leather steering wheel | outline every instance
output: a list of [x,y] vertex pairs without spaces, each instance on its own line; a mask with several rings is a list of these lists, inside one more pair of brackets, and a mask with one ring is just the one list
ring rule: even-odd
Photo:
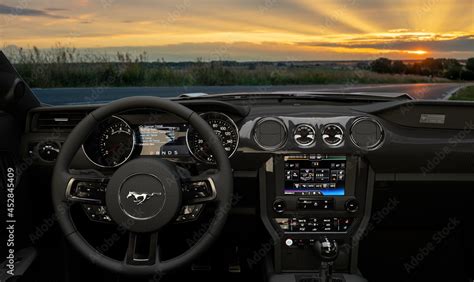
[[[192,262],[213,243],[225,224],[231,205],[233,193],[233,179],[229,159],[219,139],[206,121],[190,109],[175,102],[154,97],[132,97],[118,100],[103,106],[90,113],[74,128],[63,145],[54,168],[52,183],[52,198],[57,219],[68,241],[83,255],[95,264],[114,272],[130,275],[160,275],[180,268]],[[98,178],[70,169],[72,160],[93,129],[102,121],[118,113],[128,110],[141,108],[154,109],[176,115],[189,123],[194,129],[198,131],[207,143],[216,161],[217,169],[189,178],[185,178],[179,175],[174,164],[166,160],[152,157],[138,157],[121,165],[111,176]],[[174,221],[182,206],[187,204],[183,196],[183,188],[190,185],[205,191],[205,197],[194,199],[193,204],[211,201],[216,202],[216,212],[208,227],[199,240],[181,255],[167,260],[161,261],[159,246],[159,230],[164,226]],[[75,203],[90,203],[92,202],[104,204],[112,221],[129,233],[129,243],[123,260],[117,260],[103,254],[88,243],[76,228],[71,215],[71,206]],[[76,191],[78,183],[94,185],[100,182],[97,189],[86,198],[82,198]],[[137,190],[153,196],[139,204],[128,195],[132,192],[137,194]],[[137,245],[142,247],[139,254]],[[147,246],[144,253],[143,245]]]

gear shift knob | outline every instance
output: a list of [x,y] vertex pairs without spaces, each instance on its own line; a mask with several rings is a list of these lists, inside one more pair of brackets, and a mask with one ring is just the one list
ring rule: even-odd
[[327,262],[333,262],[337,258],[339,251],[338,246],[335,240],[330,241],[327,237],[324,237],[320,240],[316,241],[313,247],[317,254],[318,254],[322,261]]
[[321,264],[319,268],[320,272],[320,282],[328,282],[332,281],[332,264],[336,259],[338,255],[339,251],[338,246],[335,240],[330,241],[327,237],[324,237],[317,241],[316,241],[313,247],[314,250],[321,260]]

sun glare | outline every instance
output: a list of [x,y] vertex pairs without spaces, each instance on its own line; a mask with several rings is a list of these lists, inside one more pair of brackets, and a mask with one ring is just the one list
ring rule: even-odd
[[423,50],[409,50],[411,51],[407,51],[407,53],[417,55],[424,55],[428,53],[427,51]]

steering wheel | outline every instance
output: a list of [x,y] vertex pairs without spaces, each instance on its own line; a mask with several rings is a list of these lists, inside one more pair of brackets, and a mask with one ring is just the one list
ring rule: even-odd
[[[59,153],[53,174],[52,185],[52,198],[57,219],[68,241],[83,255],[95,264],[114,272],[130,275],[160,275],[180,268],[192,262],[213,243],[225,224],[232,203],[233,189],[233,179],[229,159],[219,139],[207,122],[192,110],[175,102],[154,97],[132,97],[118,100],[101,107],[90,113],[72,130]],[[148,157],[139,157],[127,162],[114,171],[110,177],[96,177],[83,172],[69,169],[73,158],[90,133],[99,123],[115,114],[128,110],[141,108],[155,109],[173,114],[188,122],[206,141],[216,161],[216,169],[207,171],[197,176],[188,177],[180,176],[175,164],[163,159]],[[112,221],[129,233],[129,243],[123,260],[117,260],[103,254],[90,245],[80,233],[72,220],[71,207],[75,203],[94,203],[104,205]],[[165,260],[161,260],[158,235],[161,228],[174,221],[184,205],[201,204],[211,201],[215,202],[216,210],[212,219],[200,238],[181,255]],[[190,197],[191,191],[199,191]]]

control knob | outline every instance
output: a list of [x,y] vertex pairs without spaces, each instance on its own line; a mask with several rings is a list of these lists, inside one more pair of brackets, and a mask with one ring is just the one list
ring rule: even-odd
[[285,211],[286,207],[286,202],[282,199],[276,199],[273,203],[273,210],[277,213],[283,213]]
[[348,199],[345,204],[345,208],[347,212],[354,213],[358,211],[359,207],[359,202],[355,199]]
[[56,142],[50,141],[45,141],[47,142],[40,143],[38,146],[38,153],[41,159],[48,162],[51,162],[56,160],[58,155],[60,151],[60,144]]

